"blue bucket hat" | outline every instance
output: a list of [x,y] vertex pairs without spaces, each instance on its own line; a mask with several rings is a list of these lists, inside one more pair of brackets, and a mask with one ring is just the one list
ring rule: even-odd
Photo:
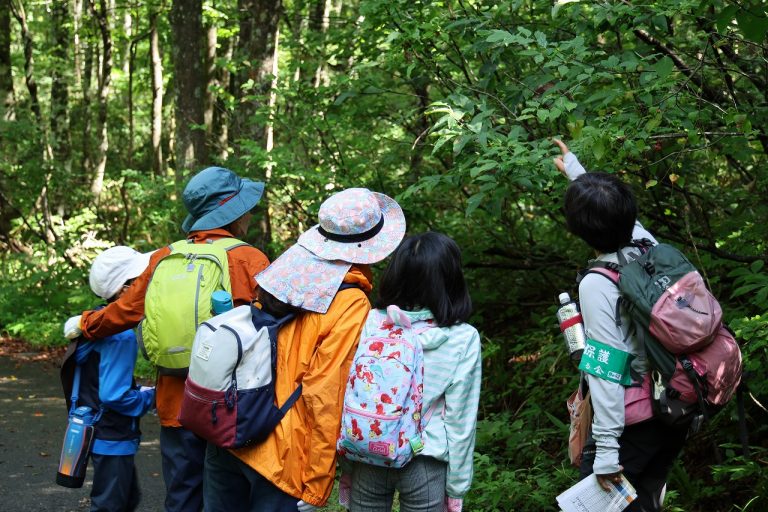
[[219,167],[210,167],[201,171],[190,180],[183,192],[183,202],[189,214],[182,224],[183,231],[187,233],[193,231],[214,229],[227,226],[251,210],[259,203],[264,191],[264,183],[240,177],[230,170]]

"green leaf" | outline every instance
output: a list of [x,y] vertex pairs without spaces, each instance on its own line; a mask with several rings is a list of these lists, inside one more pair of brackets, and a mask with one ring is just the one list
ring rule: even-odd
[[544,411],[545,415],[548,417],[555,427],[561,430],[567,431],[569,427],[565,423],[555,416],[549,412],[548,411]]
[[597,161],[601,160],[605,152],[605,145],[602,139],[596,139],[592,145],[592,151],[594,156]]
[[497,162],[493,161],[487,161],[481,165],[470,169],[470,175],[472,178],[476,178],[482,173],[488,170],[496,168],[498,166]]
[[750,268],[753,273],[758,273],[763,268],[765,263],[764,260],[758,260],[753,262],[750,266]]
[[656,72],[659,78],[662,79],[666,78],[670,74],[674,68],[674,62],[670,58],[665,56],[653,65],[652,67]]
[[399,38],[401,35],[400,31],[394,30],[390,32],[385,41],[385,43],[390,43],[395,40]]
[[470,197],[467,202],[467,206],[465,214],[467,218],[480,206],[485,197],[485,192],[478,192]]
[[666,16],[662,15],[652,16],[651,23],[660,31],[666,33],[668,30],[668,24]]
[[648,189],[654,187],[658,184],[658,181],[654,179],[649,179],[645,184],[645,188]]
[[747,40],[757,43],[762,43],[764,40],[768,31],[768,17],[764,16],[757,16],[747,11],[740,11],[736,16],[739,29]]
[[722,9],[717,16],[716,21],[716,27],[719,33],[723,33],[726,29],[734,20],[734,14],[738,11],[738,7],[734,5],[729,5]]
[[501,43],[506,46],[515,42],[515,38],[510,32],[498,29],[490,31],[490,35],[486,38],[486,42],[493,43]]
[[453,150],[453,154],[458,154],[462,151],[465,146],[473,137],[469,134],[465,134],[454,141]]
[[649,120],[644,127],[645,131],[650,134],[660,125],[662,118],[660,113]]
[[335,99],[334,104],[335,106],[341,105],[345,101],[350,98],[358,96],[356,95],[358,94],[354,91],[344,91]]
[[765,302],[768,297],[768,286],[765,286],[760,289],[754,296],[754,300],[757,304],[761,304]]
[[555,18],[557,14],[561,7],[570,3],[575,3],[580,1],[582,0],[556,0],[552,8],[551,13],[553,19]]

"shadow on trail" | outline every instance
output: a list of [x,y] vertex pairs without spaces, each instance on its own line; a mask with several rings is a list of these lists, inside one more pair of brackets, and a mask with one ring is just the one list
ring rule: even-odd
[[[86,482],[82,489],[68,489],[55,484],[60,451],[67,420],[66,406],[61,389],[56,358],[39,361],[32,352],[0,355],[0,484],[1,510],[8,512],[52,511],[59,512],[82,511],[89,509],[89,497],[93,469],[89,466]],[[143,438],[136,462],[143,498],[137,511],[146,512],[162,510],[164,494],[159,447],[159,422],[155,415],[147,415],[141,422]]]

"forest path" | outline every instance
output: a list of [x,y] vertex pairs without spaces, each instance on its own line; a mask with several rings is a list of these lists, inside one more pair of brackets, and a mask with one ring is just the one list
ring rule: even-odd
[[[61,445],[67,422],[66,408],[59,380],[60,353],[44,353],[8,350],[7,339],[1,339],[0,343],[4,350],[0,351],[0,474],[0,509],[9,512],[53,511],[67,512],[88,510],[93,468],[89,466],[86,482],[82,489],[68,489],[55,484]],[[159,422],[156,416],[148,415],[142,421],[143,440],[136,461],[143,496],[142,503],[137,510],[143,512],[162,510],[164,494],[159,447]]]

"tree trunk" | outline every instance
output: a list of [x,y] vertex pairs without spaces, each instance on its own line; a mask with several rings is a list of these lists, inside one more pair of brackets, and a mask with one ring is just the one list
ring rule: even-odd
[[[213,116],[212,144],[215,148],[214,153],[219,159],[224,160],[228,157],[229,131],[229,121],[228,110],[225,99],[221,95],[217,95],[215,102]],[[229,89],[232,80],[232,76],[227,66],[223,66],[216,69],[217,77],[217,85],[221,88],[227,87]],[[234,50],[235,37],[230,37],[226,39],[226,47],[223,56],[226,61],[232,61]]]
[[45,123],[41,111],[37,86],[34,76],[34,58],[32,37],[30,33],[23,4],[18,0],[13,0],[11,5],[14,16],[20,25],[24,51],[25,73],[25,80],[30,97],[31,108],[40,132],[40,144],[43,149],[43,156],[44,178],[40,193],[35,203],[35,207],[41,212],[44,226],[44,235],[47,242],[55,242],[55,234],[53,230],[48,198],[48,187],[51,176],[51,163],[53,156]]
[[[265,148],[268,154],[271,152],[274,146],[274,116],[277,97],[276,90],[278,70],[278,56],[279,26],[275,33],[274,52],[272,62],[272,79],[268,102],[269,108],[269,118],[266,128],[266,144]],[[265,187],[261,202],[261,215],[259,220],[260,234],[260,238],[258,242],[258,247],[266,247],[271,241],[271,219],[269,195]],[[270,154],[269,156],[265,171],[265,182],[269,183],[271,179],[274,163]]]
[[83,62],[82,86],[82,168],[86,175],[90,176],[93,169],[93,159],[91,143],[91,110],[90,106],[91,100],[91,90],[93,71],[93,46],[87,41],[82,47],[84,55]]
[[310,29],[317,33],[318,45],[317,43],[318,58],[316,59],[315,68],[313,75],[313,87],[317,88],[321,85],[328,86],[328,75],[325,66],[325,42],[326,36],[329,26],[332,4],[331,0],[316,0],[313,10],[313,14],[311,18]]
[[0,0],[0,120],[11,121],[15,119],[15,106],[13,80],[11,62],[11,53],[10,49],[11,45],[10,20],[11,16],[11,0]]
[[123,26],[124,36],[126,39],[122,65],[123,73],[127,75],[130,70],[131,60],[132,52],[131,54],[132,46],[135,45],[133,36],[135,32],[139,32],[133,30],[133,21],[130,9],[130,5],[127,5],[123,17]]
[[96,8],[93,0],[89,0],[89,6],[92,14],[98,26],[101,38],[102,49],[101,58],[101,64],[98,83],[98,97],[97,132],[99,136],[98,150],[96,155],[95,166],[91,187],[91,193],[97,201],[102,192],[107,158],[108,142],[107,104],[110,91],[112,60],[112,43],[108,17],[108,9],[105,0],[99,0],[100,8]]
[[76,89],[80,88],[82,80],[82,53],[80,37],[80,32],[82,25],[82,4],[83,0],[74,0],[73,5],[73,43],[74,65],[74,84]]
[[[270,110],[273,105],[273,91],[277,69],[277,57],[278,27],[282,6],[282,0],[238,0],[238,8],[240,23],[240,29],[238,45],[238,56],[240,61],[249,62],[250,66],[241,66],[235,79],[235,92],[247,95],[246,101],[241,101],[234,117],[236,124],[234,132],[241,138],[255,142],[269,152],[272,148],[273,134],[269,117],[261,125],[254,122],[254,115],[264,108],[266,101],[267,113],[271,118]],[[261,202],[260,236],[257,245],[264,247],[271,239],[271,227],[268,198],[266,192]],[[271,173],[271,165],[267,164],[264,179],[269,179]],[[254,86],[246,91],[241,91],[241,86],[248,83]]]
[[[11,11],[11,0],[0,0],[0,121],[13,121],[15,117],[14,94],[10,47],[11,43],[10,25]],[[11,234],[13,226],[13,221],[16,216],[11,205],[4,200],[4,182],[0,179],[0,247],[5,251],[15,251],[15,242]],[[0,147],[5,146],[0,141]]]
[[[247,95],[240,103],[237,111],[234,115],[232,132],[236,134],[238,139],[257,142],[262,148],[266,148],[267,122],[255,123],[252,117],[266,105],[272,84],[271,78],[275,56],[275,46],[279,20],[282,9],[282,0],[238,0],[238,7],[240,26],[237,54],[238,61],[250,63],[247,65],[241,65],[234,79],[233,90],[237,95]],[[253,84],[246,90],[242,90],[242,85]]]
[[50,123],[51,141],[54,159],[57,163],[56,168],[63,170],[62,175],[69,176],[71,169],[71,145],[69,119],[69,95],[67,75],[64,71],[69,68],[70,36],[68,25],[69,21],[69,2],[62,1],[52,3],[52,57],[53,65],[51,73],[52,82],[51,89],[51,106]]
[[157,175],[163,175],[165,170],[162,149],[162,116],[163,94],[163,87],[162,64],[157,27],[157,12],[152,12],[150,20],[150,43],[152,90],[152,115],[151,126],[152,162],[153,172]]
[[24,58],[25,80],[30,97],[30,103],[32,112],[39,127],[43,130],[42,117],[39,100],[37,84],[33,74],[34,64],[33,43],[27,22],[26,15],[23,4],[20,0],[11,0],[13,14],[20,26],[22,38]]
[[175,0],[171,8],[170,19],[173,39],[172,56],[174,72],[176,134],[175,140],[176,148],[176,158],[175,167],[177,183],[181,182],[186,172],[195,170],[200,163],[208,160],[205,151],[205,132],[198,127],[204,124],[203,109],[206,82],[203,61],[202,43],[203,39],[202,12],[202,0]]
[[203,116],[205,127],[206,143],[211,153],[214,151],[214,141],[212,140],[213,130],[213,122],[215,103],[216,67],[217,28],[214,23],[206,28],[206,39],[205,70],[206,80],[204,108]]

